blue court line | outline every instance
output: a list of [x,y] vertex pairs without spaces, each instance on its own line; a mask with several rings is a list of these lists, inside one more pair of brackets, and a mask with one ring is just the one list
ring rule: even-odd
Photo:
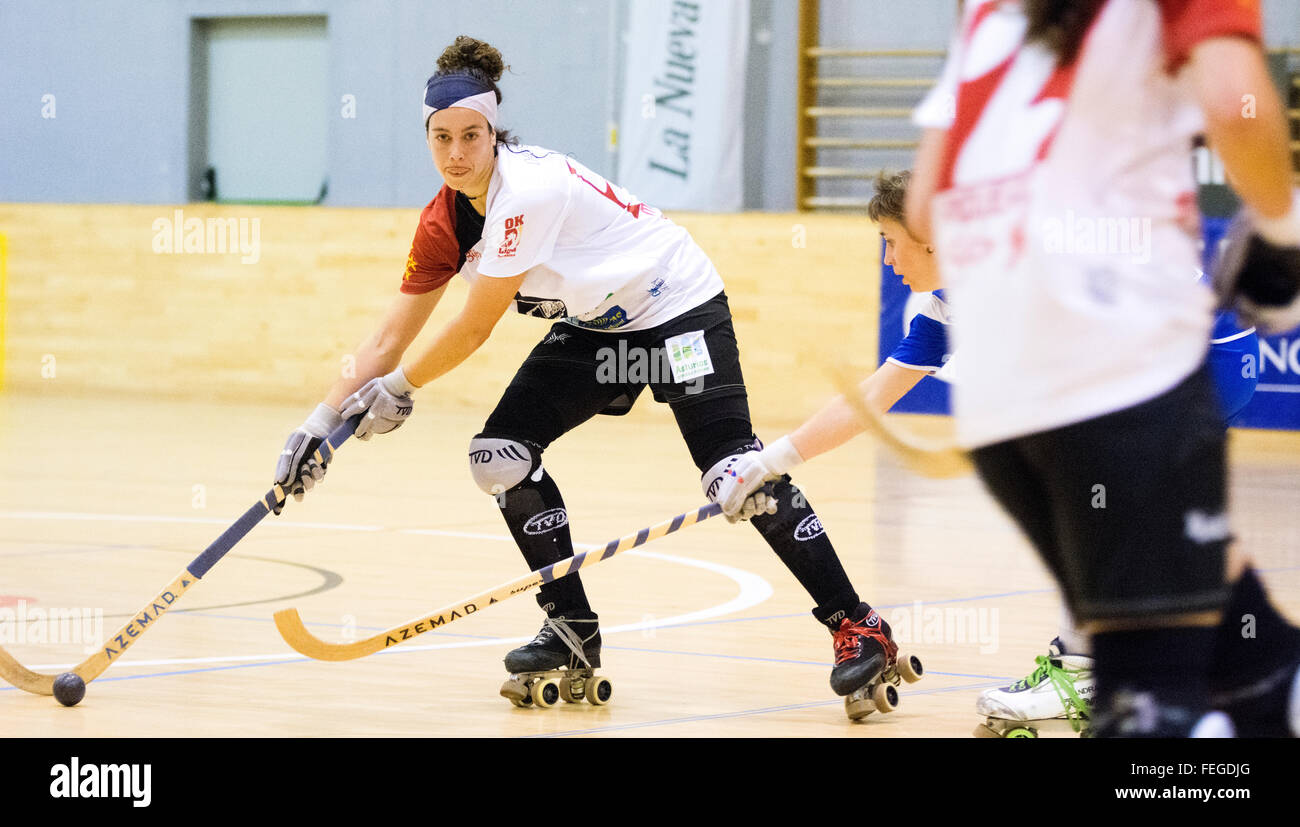
[[[748,717],[781,712],[842,705],[843,700],[830,700],[770,707],[726,713],[691,716],[680,718],[607,726],[584,730],[573,730],[562,732],[540,734],[520,737],[529,738],[550,738],[588,735],[606,732],[726,719],[731,718]],[[967,691],[987,687],[983,684],[978,684],[931,690],[907,691],[908,695],[936,694],[940,692],[955,691]]]

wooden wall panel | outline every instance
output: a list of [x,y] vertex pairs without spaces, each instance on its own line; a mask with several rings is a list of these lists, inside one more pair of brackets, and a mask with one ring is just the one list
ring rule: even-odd
[[[8,386],[21,393],[125,393],[199,399],[313,403],[321,397],[350,351],[371,330],[396,291],[418,215],[418,210],[154,205],[48,205],[0,204],[0,231],[8,236]],[[712,257],[727,284],[756,415],[769,419],[798,418],[831,392],[817,364],[828,359],[846,359],[868,371],[874,366],[879,268],[874,227],[863,217],[771,214],[707,215],[675,215]],[[488,344],[461,369],[425,394],[439,403],[490,409],[514,369],[547,328],[544,322],[507,315]],[[156,221],[175,222],[178,208],[186,219],[232,218],[258,222],[259,256],[245,264],[240,253],[155,253]],[[451,317],[464,300],[465,285],[455,282],[426,330]]]

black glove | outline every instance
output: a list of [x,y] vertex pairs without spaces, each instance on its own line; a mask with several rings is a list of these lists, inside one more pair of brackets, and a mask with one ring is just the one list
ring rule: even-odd
[[1234,220],[1227,234],[1224,252],[1213,269],[1213,284],[1221,308],[1235,310],[1242,327],[1256,326],[1264,335],[1274,335],[1288,331],[1300,324],[1300,244],[1279,245],[1263,238],[1256,229],[1253,221],[1244,210]]

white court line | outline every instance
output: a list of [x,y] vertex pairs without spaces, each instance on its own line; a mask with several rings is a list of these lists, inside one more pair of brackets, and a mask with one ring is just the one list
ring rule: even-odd
[[[774,594],[773,588],[764,578],[751,572],[714,562],[698,560],[642,550],[631,550],[622,553],[708,570],[732,579],[740,587],[740,594],[723,604],[675,616],[604,628],[602,634],[639,631],[709,619],[741,611],[764,602]],[[109,668],[147,666],[169,666],[287,660],[310,660],[291,652],[271,654],[117,661]],[[399,646],[377,653],[382,654],[491,646],[529,641],[533,635],[518,637],[482,639],[435,644]],[[406,529],[402,533],[514,542],[508,535],[476,534],[428,529]],[[15,515],[20,519],[64,519],[65,515],[58,512],[0,512],[0,518]],[[71,514],[70,519],[91,519],[126,520],[144,522],[152,519],[145,516]],[[207,518],[158,517],[162,522],[213,522]],[[66,669],[76,664],[44,664],[28,668],[42,670]],[[605,544],[574,544],[576,550],[603,548]],[[299,527],[335,528],[334,524],[300,523]],[[362,526],[351,530],[383,530],[378,526],[370,527]]]
[[[88,521],[143,522],[178,523],[217,525],[230,525],[232,521],[219,518],[182,517],[159,515],[127,515],[67,512],[0,512],[0,519]],[[281,521],[277,520],[266,524],[272,526],[369,532],[385,530],[383,526]]]

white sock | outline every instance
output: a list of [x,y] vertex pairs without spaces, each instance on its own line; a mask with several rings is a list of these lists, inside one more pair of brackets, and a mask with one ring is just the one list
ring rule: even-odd
[[1068,653],[1092,657],[1090,636],[1083,633],[1077,628],[1068,609],[1063,605],[1061,609],[1060,623],[1058,637]]

